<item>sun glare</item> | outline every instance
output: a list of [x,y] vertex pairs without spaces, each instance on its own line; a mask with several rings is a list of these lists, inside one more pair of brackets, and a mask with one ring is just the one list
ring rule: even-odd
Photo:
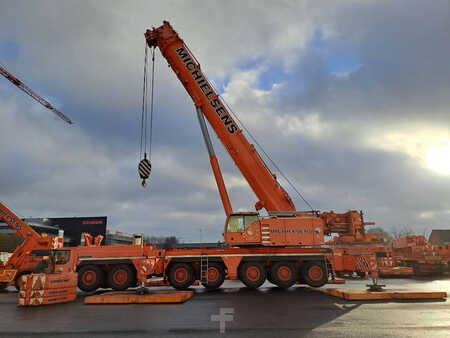
[[450,175],[450,140],[447,140],[437,145],[433,145],[428,148],[427,153],[427,163],[430,168],[434,171],[441,174]]

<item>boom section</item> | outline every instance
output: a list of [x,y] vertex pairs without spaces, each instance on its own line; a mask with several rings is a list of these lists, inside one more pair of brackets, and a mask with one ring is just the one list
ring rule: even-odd
[[4,221],[11,228],[23,239],[33,238],[37,240],[41,239],[41,236],[35,231],[29,225],[23,221],[8,208],[0,202],[0,220]]
[[194,102],[195,106],[200,109],[254,192],[259,199],[255,206],[257,210],[264,208],[269,212],[278,211],[296,211],[295,205],[287,193],[277,181],[256,150],[254,145],[250,144],[214,89],[202,72],[199,63],[182,40],[166,20],[162,26],[149,30],[145,33],[146,40],[149,47],[159,47],[162,54],[179,79]]
[[27,224],[23,221],[8,208],[0,202],[0,220],[2,220],[20,236],[23,240],[22,244],[17,247],[12,255],[6,263],[1,266],[0,271],[1,272],[3,268],[11,268],[16,269],[20,268],[22,264],[28,257],[30,252],[34,250],[39,250],[50,249],[53,244],[53,237],[42,237]]
[[12,83],[41,104],[48,109],[54,112],[58,116],[66,122],[70,124],[73,124],[72,120],[62,113],[43,98],[37,94],[16,77],[10,73],[3,67],[0,64],[0,75],[2,75]]

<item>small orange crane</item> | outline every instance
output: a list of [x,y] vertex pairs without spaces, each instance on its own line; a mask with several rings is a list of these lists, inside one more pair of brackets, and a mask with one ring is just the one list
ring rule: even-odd
[[30,274],[42,260],[42,257],[48,255],[49,250],[58,246],[55,241],[55,237],[49,236],[42,236],[35,231],[32,227],[23,221],[8,208],[0,202],[0,220],[3,221],[23,239],[23,243],[17,247],[13,254],[6,263],[0,262],[0,290],[6,288],[10,283],[14,283],[18,290],[20,277],[26,274]]

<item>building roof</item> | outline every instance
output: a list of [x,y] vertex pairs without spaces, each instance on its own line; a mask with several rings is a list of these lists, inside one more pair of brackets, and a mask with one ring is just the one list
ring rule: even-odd
[[[31,226],[34,230],[43,231],[49,230],[56,231],[56,233],[59,228],[54,226],[43,224],[45,223],[36,222],[34,221],[30,222],[26,220],[25,221],[26,223]],[[9,227],[10,226],[0,220],[0,233],[14,233],[15,231]]]
[[450,244],[450,229],[448,230],[432,230],[431,234],[430,235],[430,242],[431,240],[432,239],[438,239],[441,243],[446,244]]

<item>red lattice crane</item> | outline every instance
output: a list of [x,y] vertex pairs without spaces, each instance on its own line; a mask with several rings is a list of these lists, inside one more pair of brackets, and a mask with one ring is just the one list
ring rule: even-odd
[[54,107],[47,101],[37,94],[27,86],[23,82],[13,75],[0,65],[0,74],[2,75],[12,83],[48,109],[52,111],[59,117],[68,123],[73,124],[72,120],[58,110]]

